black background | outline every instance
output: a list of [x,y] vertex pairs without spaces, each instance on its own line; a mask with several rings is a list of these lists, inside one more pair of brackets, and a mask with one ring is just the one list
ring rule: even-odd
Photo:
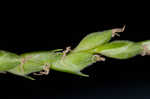
[[[90,77],[86,78],[64,73],[53,71],[52,70],[48,76],[32,76],[38,80],[36,81],[30,81],[21,77],[10,74],[0,74],[1,83],[1,94],[6,94],[6,96],[17,96],[21,98],[25,96],[32,96],[37,98],[35,99],[44,99],[42,98],[51,99],[55,99],[59,98],[66,99],[78,99],[82,98],[89,99],[140,99],[146,99],[150,98],[150,76],[149,67],[150,65],[149,60],[149,56],[142,57],[138,56],[132,59],[124,60],[118,60],[107,58],[106,62],[95,63],[90,67],[86,68],[83,72],[90,75]],[[121,33],[121,37],[116,37],[112,40],[117,40],[121,39],[124,40],[139,41],[146,40],[150,38],[149,29],[149,25],[136,23],[128,24],[130,23],[114,23],[116,22],[109,23],[105,23],[106,18],[100,16],[96,17],[90,14],[84,16],[80,14],[74,14],[69,12],[65,13],[60,11],[59,13],[46,12],[34,13],[34,11],[29,12],[21,11],[16,13],[15,12],[4,14],[1,20],[0,35],[0,49],[10,51],[19,54],[26,52],[44,50],[51,50],[59,48],[65,49],[67,46],[71,46],[73,48],[78,44],[83,37],[92,32],[101,31],[109,29],[121,27],[125,24],[127,25],[125,32]],[[7,80],[9,81],[2,81]]]

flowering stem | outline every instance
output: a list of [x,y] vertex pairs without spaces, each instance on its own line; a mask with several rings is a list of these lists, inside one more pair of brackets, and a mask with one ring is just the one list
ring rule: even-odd
[[105,61],[106,57],[108,57],[116,59],[128,59],[136,56],[139,55],[145,56],[146,55],[150,55],[150,40],[147,40],[139,42],[135,42],[124,40],[118,40],[110,42],[111,38],[115,36],[116,35],[118,35],[117,32],[123,32],[125,27],[122,28],[109,30],[108,30],[101,32],[95,32],[88,35],[84,38],[83,39],[76,48],[72,50],[68,46],[66,50],[62,51],[62,49],[58,49],[50,51],[46,51],[34,52],[26,53],[19,55],[10,52],[4,51],[0,51],[0,72],[9,72],[16,75],[22,76],[29,79],[33,80],[33,78],[28,76],[28,75],[32,73],[36,75],[48,75],[50,71],[50,69],[62,72],[64,72],[78,75],[88,77],[88,75],[82,73],[81,71],[85,68],[98,61]]

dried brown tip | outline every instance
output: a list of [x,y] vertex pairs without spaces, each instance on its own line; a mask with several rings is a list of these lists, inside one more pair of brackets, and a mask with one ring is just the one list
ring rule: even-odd
[[141,55],[143,56],[148,55],[150,55],[150,49],[149,51],[148,46],[150,46],[149,44],[147,45],[148,44],[144,45],[143,46],[143,51]]
[[120,28],[112,29],[112,37],[113,37],[117,36],[115,35],[120,36],[118,33],[120,32],[124,32],[124,31],[126,27],[126,25],[124,25],[123,28]]
[[94,56],[96,59],[96,61],[105,61],[106,59],[105,58],[100,56],[101,55],[94,55]]
[[63,51],[62,61],[64,58],[67,54],[67,53],[71,51],[71,47],[69,47],[71,46],[67,47],[65,51]]
[[33,73],[33,75],[48,75],[50,71],[50,64],[45,64],[44,68],[43,66],[43,71],[41,71],[38,73]]

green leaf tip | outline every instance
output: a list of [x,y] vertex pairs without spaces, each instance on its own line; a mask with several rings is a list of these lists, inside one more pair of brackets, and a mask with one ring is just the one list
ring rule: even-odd
[[116,33],[123,32],[125,28],[125,25],[123,28],[119,28],[108,30],[107,30],[100,32],[95,32],[90,34],[83,38],[83,40],[81,40],[81,41],[77,47],[72,51],[76,52],[83,51],[95,48],[96,47],[104,44],[109,42],[113,36],[114,38],[115,35],[119,35]]
[[125,40],[121,41],[122,40],[118,41],[114,41],[110,43],[106,44],[102,46],[100,46],[93,50],[95,53],[99,53],[103,55],[111,58],[120,59],[128,59],[140,54],[141,54],[142,50],[142,49],[141,45],[130,41],[123,41]]

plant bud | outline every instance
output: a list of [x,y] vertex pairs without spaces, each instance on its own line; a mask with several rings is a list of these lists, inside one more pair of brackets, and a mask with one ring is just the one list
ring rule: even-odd
[[52,68],[52,69],[63,72],[66,72],[82,76],[89,76],[79,72],[90,65],[95,62],[96,62],[96,59],[93,55],[93,54],[85,52],[78,52],[76,53],[69,53],[67,57],[66,55],[64,59],[57,60],[57,61],[53,63]]
[[122,59],[127,59],[135,56],[139,54],[141,54],[141,53],[143,50],[141,44],[136,43],[129,41],[116,41],[109,43],[102,46],[100,46],[93,50],[93,53],[98,53],[111,58]]
[[108,42],[112,39],[111,38],[115,36],[117,32],[123,32],[125,27],[121,28],[120,28],[108,30],[102,32],[98,32],[92,33],[88,35],[84,38],[83,39],[79,44],[73,51],[74,52],[84,51],[87,50],[95,48],[98,46],[99,46]]
[[18,66],[20,63],[20,57],[17,55],[16,54],[4,51],[1,50],[0,53],[0,71],[7,71]]
[[25,62],[21,61],[23,62],[22,64],[22,68],[21,65],[16,67],[16,68],[9,70],[9,72],[17,75],[23,75],[21,76],[27,75],[34,72],[38,72],[42,70],[43,70],[44,66],[48,64],[53,64],[51,63],[57,60],[57,58],[58,58],[62,56],[62,54],[58,52],[57,54],[56,51],[44,51],[42,52],[34,52],[26,53],[21,55],[22,60],[25,60],[23,61]]

